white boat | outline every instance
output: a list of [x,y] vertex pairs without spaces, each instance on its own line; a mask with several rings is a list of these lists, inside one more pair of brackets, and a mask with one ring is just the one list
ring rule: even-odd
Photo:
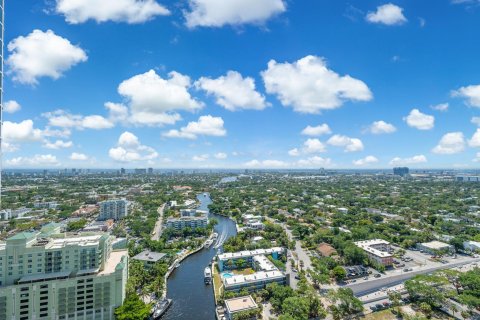
[[211,283],[212,279],[212,274],[211,269],[210,267],[206,267],[204,271],[204,281],[206,285],[207,283],[207,285]]
[[203,247],[208,248],[213,244],[213,240],[211,239],[209,241],[208,239],[205,243],[205,246]]
[[167,310],[171,305],[172,303],[172,299],[165,299],[161,301],[159,301],[155,306],[152,315],[152,319],[156,319],[154,320],[161,318]]

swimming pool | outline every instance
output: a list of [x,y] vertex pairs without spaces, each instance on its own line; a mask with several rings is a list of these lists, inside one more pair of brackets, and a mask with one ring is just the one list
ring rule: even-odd
[[223,274],[222,272],[222,277],[225,278],[230,278],[234,276],[232,273],[224,272]]

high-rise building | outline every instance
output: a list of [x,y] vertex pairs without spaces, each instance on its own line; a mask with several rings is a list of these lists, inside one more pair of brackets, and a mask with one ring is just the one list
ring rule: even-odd
[[141,175],[145,175],[147,173],[147,169],[143,168],[138,168],[134,169],[135,174]]
[[153,168],[148,168],[148,173],[149,175],[153,174]]
[[405,176],[409,174],[409,168],[407,167],[396,167],[392,169],[394,170],[393,171],[394,175]]
[[126,171],[125,168],[121,168],[120,170],[120,174],[123,175],[125,175]]
[[100,214],[98,220],[102,221],[105,220],[112,219],[116,221],[122,219],[128,215],[128,202],[124,199],[116,199],[114,200],[109,200],[100,202]]
[[57,320],[82,319],[114,319],[114,310],[123,303],[128,275],[128,250],[112,250],[113,237],[107,234],[89,234],[79,235],[61,234],[57,232],[44,233],[38,232],[23,232],[9,238],[0,245],[0,319],[14,320],[47,319]]

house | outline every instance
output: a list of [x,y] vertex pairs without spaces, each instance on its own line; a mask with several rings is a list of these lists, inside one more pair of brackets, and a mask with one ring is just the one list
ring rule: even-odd
[[335,248],[334,248],[330,245],[326,243],[322,243],[318,245],[317,250],[317,251],[321,256],[326,257],[336,256],[337,254],[337,252]]

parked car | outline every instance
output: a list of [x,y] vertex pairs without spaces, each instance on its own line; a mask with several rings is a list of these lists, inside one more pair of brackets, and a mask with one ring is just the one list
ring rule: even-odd
[[373,305],[371,307],[370,305],[370,310],[374,312],[378,309],[375,307],[377,306]]
[[382,275],[378,273],[373,276],[376,278],[380,278],[381,276]]
[[377,310],[382,310],[383,309],[383,305],[381,304],[376,304],[375,306]]

